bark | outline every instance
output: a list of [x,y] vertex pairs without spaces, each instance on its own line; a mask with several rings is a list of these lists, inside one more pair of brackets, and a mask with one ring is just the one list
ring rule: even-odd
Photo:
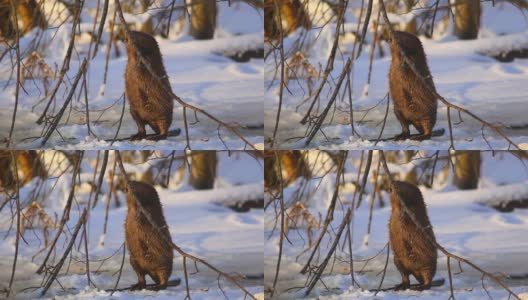
[[460,189],[464,190],[473,189],[477,188],[480,175],[480,170],[481,160],[480,151],[457,151],[455,158],[455,169],[453,183],[456,186]]
[[190,9],[191,13],[190,20],[190,33],[195,39],[202,40],[212,39],[214,35],[216,25],[217,11],[216,2],[213,0],[191,0],[191,4]]
[[473,39],[477,39],[480,23],[481,9],[479,0],[455,0],[455,19],[454,34],[460,39],[466,40]]

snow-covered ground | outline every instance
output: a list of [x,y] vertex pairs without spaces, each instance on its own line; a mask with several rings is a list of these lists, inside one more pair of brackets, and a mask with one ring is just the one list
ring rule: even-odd
[[[504,126],[503,131],[516,143],[528,148],[527,112],[526,99],[528,95],[528,59],[516,59],[511,62],[503,63],[481,53],[496,54],[497,49],[528,49],[528,20],[525,12],[506,2],[493,6],[488,2],[482,2],[481,27],[478,40],[460,41],[450,34],[450,28],[441,35],[443,25],[438,21],[434,39],[421,38],[437,91],[449,101],[467,109],[490,123]],[[363,137],[353,136],[350,124],[348,94],[341,98],[346,86],[346,79],[341,88],[336,109],[332,108],[322,127],[310,144],[308,148],[349,149],[366,149],[374,147],[375,143],[368,140],[378,138],[386,108],[386,95],[388,91],[388,72],[391,60],[389,48],[384,42],[384,57],[380,57],[377,48],[374,57],[371,83],[367,86],[367,79],[372,32],[369,31],[361,56],[353,62],[352,79],[354,118],[354,128]],[[310,95],[304,77],[298,81],[291,79],[285,92],[275,147],[281,149],[292,149],[305,148],[307,125],[299,124],[313,98],[301,105]],[[301,28],[284,40],[287,54],[299,38],[310,47],[304,47],[304,55],[316,69],[321,68],[321,78],[334,39],[336,22],[323,27],[317,26],[307,32]],[[458,149],[489,149],[488,143],[494,149],[506,149],[508,145],[499,135],[488,128],[484,131],[485,140],[481,131],[481,124],[462,114],[463,123],[459,123],[458,113],[452,110],[454,147]],[[315,107],[315,111],[321,112],[327,104],[346,61],[352,50],[353,38],[350,32],[356,30],[357,16],[350,9],[345,16],[345,30],[348,34],[341,37],[340,46],[337,52],[334,68],[329,77],[330,87],[326,85],[321,94],[320,103]],[[271,54],[266,61],[265,80],[266,91],[264,96],[265,120],[265,139],[272,138],[279,99],[279,80],[271,81],[281,75],[275,71],[275,60]],[[446,133],[442,136],[426,141],[379,142],[375,148],[392,149],[448,149],[450,144],[446,105],[439,104],[435,129],[444,128]],[[382,137],[391,137],[401,132],[401,127],[394,115],[391,103],[385,128]],[[321,81],[314,79],[313,90],[315,91]],[[350,6],[359,7],[358,2],[352,1]],[[371,21],[376,18],[377,12],[373,11]],[[412,126],[411,132],[416,132]]]
[[[429,216],[438,242],[449,251],[471,261],[485,270],[500,277],[515,293],[528,295],[528,279],[507,279],[502,275],[524,275],[528,273],[528,209],[517,209],[509,213],[502,213],[481,204],[501,198],[527,197],[528,193],[528,170],[526,163],[508,153],[500,151],[494,155],[490,152],[484,153],[478,190],[460,191],[451,184],[452,174],[446,175],[439,171],[444,163],[439,162],[434,185],[431,189],[420,187],[427,205]],[[372,183],[369,178],[362,205],[353,213],[352,231],[354,267],[357,273],[365,264],[365,259],[378,255],[367,264],[362,274],[355,273],[355,278],[363,289],[351,286],[348,261],[348,246],[342,247],[344,236],[342,236],[336,260],[331,259],[321,282],[317,284],[308,299],[449,299],[448,273],[445,256],[440,251],[435,278],[443,278],[447,280],[443,286],[424,291],[381,292],[376,296],[367,290],[378,288],[386,258],[386,244],[388,240],[388,221],[391,211],[387,192],[382,192],[386,207],[380,207],[376,196],[372,220],[371,234],[367,236],[367,229],[372,189]],[[288,239],[284,241],[283,253],[276,293],[282,299],[293,299],[304,296],[307,275],[299,274],[311,251],[301,254],[308,244],[306,228],[290,229]],[[335,171],[322,178],[318,177],[310,180],[303,190],[303,180],[299,179],[285,190],[285,202],[291,205],[294,196],[303,193],[302,201],[315,219],[324,218],[334,190]],[[345,181],[329,231],[321,243],[321,249],[314,259],[321,261],[326,255],[352,197],[354,187],[350,182],[356,179],[360,152],[351,152],[345,167]],[[275,223],[275,213],[272,205],[265,211],[265,286],[267,290],[273,283],[279,247],[279,229],[273,231]],[[452,275],[456,299],[487,299],[486,291],[482,288],[481,275],[463,263],[463,273]],[[401,278],[393,263],[391,253],[383,287],[393,286],[401,282]],[[508,294],[487,278],[484,282],[493,299],[506,299]],[[409,164],[400,165],[388,164],[394,174],[409,168]],[[452,260],[451,267],[454,274],[459,272],[458,264]],[[372,165],[371,175],[377,164],[376,153]],[[312,241],[318,237],[320,230],[314,230]]]
[[[174,14],[169,40],[157,37],[173,92],[186,102],[201,108],[230,125],[240,125],[239,131],[254,145],[263,144],[262,132],[263,120],[262,108],[264,63],[262,59],[252,59],[241,64],[221,54],[263,47],[263,12],[241,2],[236,2],[229,6],[227,2],[219,2],[217,27],[214,40],[200,41],[192,39],[187,33],[188,27],[182,29]],[[113,15],[113,2],[111,2],[107,20],[97,56],[89,62],[87,77],[91,132],[95,135],[89,135],[86,123],[84,94],[79,85],[72,102],[73,109],[68,108],[58,127],[58,133],[54,132],[44,147],[86,149],[98,149],[111,147],[105,140],[114,138],[123,109],[124,75],[127,58],[123,43],[117,42],[122,56],[116,57],[113,47],[110,56],[106,85],[103,85],[106,49],[109,38],[109,20]],[[44,96],[43,81],[27,79],[21,90],[14,133],[15,147],[23,149],[41,147],[41,137],[44,126],[35,124],[48,101],[40,101]],[[217,131],[218,125],[203,115],[198,115],[198,124],[192,111],[187,110],[191,148],[196,149],[244,149],[244,143],[223,127],[220,131],[221,140]],[[13,67],[8,54],[0,63],[0,139],[7,138],[11,124],[15,100],[16,71]],[[58,28],[54,26],[43,33],[39,53],[47,65],[59,71],[67,49],[71,33],[71,20]],[[130,149],[160,148],[169,149],[182,149],[186,147],[182,106],[175,104],[171,129],[182,128],[182,135],[162,141],[115,142],[111,148]],[[69,70],[66,75],[66,85],[62,85],[51,108],[53,115],[59,110],[67,96],[73,80],[88,50],[90,38],[86,32],[77,38]],[[129,112],[127,103],[119,137],[127,137],[137,132],[137,127]],[[94,19],[86,7],[81,18],[82,32],[91,31]],[[35,30],[21,39],[22,60],[26,61],[25,52],[39,30]],[[125,18],[140,20],[149,14],[136,15],[126,14]],[[49,90],[55,85],[56,80],[50,79]],[[89,1],[85,6],[96,5]]]
[[[187,184],[188,178],[174,171],[168,189],[156,187],[163,206],[165,216],[173,242],[185,251],[202,258],[225,272],[250,277],[239,282],[255,295],[263,293],[263,210],[253,209],[245,213],[238,213],[219,204],[244,195],[262,198],[263,188],[262,162],[244,153],[236,151],[230,154],[226,152],[219,153],[218,176],[213,190],[197,191]],[[119,191],[119,197],[123,206],[116,208],[112,197],[108,219],[107,235],[102,237],[109,183],[105,179],[98,205],[89,212],[88,232],[91,279],[99,289],[87,286],[84,262],[84,244],[78,250],[76,242],[71,261],[67,260],[57,279],[46,295],[55,299],[137,299],[147,297],[157,297],[161,299],[182,299],[186,296],[181,256],[175,253],[172,278],[182,278],[182,285],[158,292],[147,291],[107,293],[102,290],[114,287],[122,259],[122,245],[124,241],[124,222],[127,210],[124,194]],[[14,284],[17,299],[32,299],[40,295],[41,289],[30,289],[40,286],[44,276],[35,273],[42,261],[46,252],[38,253],[44,244],[41,230],[28,230],[21,241]],[[16,228],[10,230],[12,204],[7,204],[0,213],[0,268],[5,271],[0,273],[0,291],[8,286],[14,257]],[[47,179],[40,193],[45,199],[41,203],[47,213],[53,218],[55,212],[60,217],[70,189],[71,170],[60,177]],[[71,214],[65,230],[69,239],[88,198],[90,187],[88,183],[92,177],[95,152],[89,151],[85,153],[86,162],[82,163],[81,184],[77,189]],[[223,299],[222,291],[218,288],[217,275],[202,265],[198,265],[199,273],[190,275],[189,280],[192,299]],[[129,263],[127,253],[119,287],[126,287],[137,282],[137,278]],[[220,286],[230,299],[243,299],[243,293],[222,278]],[[36,179],[21,189],[21,203],[25,205],[40,179]],[[51,261],[58,261],[67,245],[65,239],[61,237],[57,245],[57,252],[51,256]],[[124,164],[129,173],[148,167],[148,162],[140,165]],[[187,262],[188,272],[195,273],[194,264]],[[50,241],[55,235],[57,230],[50,230]],[[4,202],[6,196],[2,194],[0,202]],[[147,284],[152,282],[147,275]],[[6,296],[1,292],[0,298]]]

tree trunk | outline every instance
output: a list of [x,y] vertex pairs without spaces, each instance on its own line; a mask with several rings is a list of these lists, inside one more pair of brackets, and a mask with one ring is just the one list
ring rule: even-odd
[[[265,38],[276,39],[280,38],[280,24],[279,20],[282,21],[283,36],[286,36],[294,31],[299,27],[310,28],[311,26],[311,21],[309,16],[306,12],[303,5],[300,0],[278,1],[277,6],[274,0],[265,0],[264,5],[265,21],[264,19]],[[280,11],[280,19],[278,14]]]
[[[47,172],[36,150],[13,151],[13,154],[15,156],[19,182],[20,186],[22,186],[36,177],[47,178]],[[10,150],[0,150],[0,190],[13,190],[16,185],[16,180],[17,176],[14,172],[14,167]]]
[[[412,18],[409,22],[405,24],[403,28],[400,29],[403,31],[408,32],[417,35],[417,32],[418,28],[416,18]],[[405,7],[405,12],[408,13],[412,11],[414,6],[416,2],[413,0],[406,0],[404,1]]]
[[190,175],[189,184],[198,190],[209,189],[213,188],[216,175],[217,160],[216,151],[208,150],[210,151],[204,150],[198,151],[196,150],[191,153],[191,167]]
[[464,190],[473,189],[477,188],[480,175],[480,170],[481,160],[480,151],[456,151],[455,156],[455,169],[453,183],[456,186],[460,189]]
[[190,9],[191,13],[190,18],[190,33],[195,39],[204,40],[211,39],[213,38],[216,25],[217,12],[216,3],[214,0],[191,0]]
[[468,40],[477,38],[480,25],[481,8],[479,0],[455,0],[455,14],[454,33],[459,39]]
[[[280,164],[276,159],[274,151],[266,151],[265,155],[264,172],[265,183],[264,184],[266,189],[278,190],[281,184],[280,180],[282,179],[282,186],[285,187],[297,179],[298,177],[311,178],[311,172],[305,161],[305,159],[302,152],[298,150],[289,150],[287,151],[278,151],[277,156],[280,161]],[[281,169],[282,174],[278,174]]]

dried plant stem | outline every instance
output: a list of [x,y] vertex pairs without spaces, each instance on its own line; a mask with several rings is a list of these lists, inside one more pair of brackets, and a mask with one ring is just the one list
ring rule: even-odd
[[16,236],[15,241],[15,253],[13,261],[13,267],[12,265],[11,275],[8,288],[7,297],[9,298],[11,292],[15,274],[19,248],[19,242],[21,235],[21,210],[20,201],[19,186],[20,188],[19,181],[17,161],[14,152],[10,151],[12,163],[13,163],[14,170],[13,174],[15,174],[15,183],[16,193],[15,198],[16,206],[17,228]]
[[271,294],[271,299],[274,294],[276,289],[276,285],[278,280],[283,248],[284,237],[286,233],[285,230],[285,218],[284,220],[285,210],[284,202],[282,169],[281,160],[277,152],[275,152],[275,161],[278,162],[278,171],[280,187],[279,201],[280,203],[280,226],[279,247],[279,251],[277,259],[275,275],[273,282]]
[[[339,241],[346,225],[350,223],[352,214],[353,207],[349,206],[334,239],[334,240],[327,255],[321,264],[316,269],[315,273],[309,281],[305,295],[308,296],[315,286],[315,285],[319,280],[327,265],[330,259],[334,254],[336,250]],[[363,196],[370,169],[372,158],[373,150],[369,150],[366,163],[362,181],[361,187],[359,191],[359,200]]]
[[323,75],[323,78],[315,94],[308,110],[305,115],[301,121],[301,124],[305,124],[310,119],[310,115],[313,108],[315,104],[319,99],[323,88],[327,82],[330,74],[333,70],[335,57],[338,46],[339,36],[339,29],[341,25],[344,21],[344,14],[346,7],[343,0],[340,0],[339,10],[339,14],[337,20],[336,28],[335,32],[335,36],[331,51],[329,56],[327,62]]
[[52,123],[50,125],[47,129],[40,146],[44,146],[50,137],[52,133],[56,130],[57,126],[65,111],[72,99],[78,83],[81,77],[85,70],[88,61],[85,57],[79,70],[68,95],[61,109],[53,119]]
[[20,30],[18,25],[18,21],[16,9],[14,0],[11,0],[11,14],[13,17],[14,24],[16,29],[16,50],[17,70],[17,74],[15,92],[15,102],[9,135],[7,141],[7,147],[9,148],[10,144],[12,141],[12,136],[14,129],[15,122],[17,113],[19,98],[19,93],[21,82],[20,66],[21,62],[20,47]]
[[93,55],[91,59],[94,59],[97,53],[100,41],[102,36],[105,23],[108,11],[109,1],[110,0],[105,0],[103,7],[103,11],[101,17],[101,21],[100,21],[97,35],[97,39],[96,41]]
[[70,253],[71,250],[78,234],[82,225],[86,222],[86,216],[88,211],[87,207],[85,207],[73,232],[68,245],[63,255],[57,264],[53,268],[51,275],[47,279],[45,283],[42,291],[40,296],[44,296],[51,285],[55,280],[66,259]]
[[341,177],[344,171],[344,166],[348,152],[346,151],[341,151],[341,158],[342,158],[339,162],[339,166],[337,170],[336,178],[336,182],[333,195],[329,206],[327,210],[327,214],[320,234],[317,240],[307,261],[301,271],[302,274],[304,274],[310,269],[311,263],[320,245],[325,234],[327,233],[328,227],[333,219],[334,212],[338,197]]
[[105,173],[107,166],[109,154],[109,150],[105,150],[104,153],[103,160],[96,188],[94,202],[92,208],[96,208],[95,207],[97,204],[103,181]]
[[49,95],[49,99],[47,104],[44,110],[41,115],[37,121],[37,124],[41,124],[46,117],[47,112],[57,93],[60,86],[64,81],[64,77],[70,66],[70,62],[75,40],[76,34],[76,28],[80,19],[81,9],[82,11],[82,6],[77,8],[77,12],[72,24],[71,37],[70,41],[61,69],[57,83],[50,94],[47,95],[42,99],[37,102],[33,107],[33,108],[39,104],[46,99]]
[[[279,101],[275,123],[272,138],[270,143],[270,147],[272,149],[275,142],[277,131],[278,130],[281,111],[283,98],[284,85],[286,84],[284,79],[285,77],[285,64],[284,45],[283,40],[284,42],[284,35],[282,26],[278,26],[280,34],[280,58],[281,72],[280,76],[279,97]],[[281,12],[278,1],[274,0],[278,24],[282,24]]]
[[65,206],[63,210],[63,214],[58,228],[57,233],[49,248],[48,252],[45,258],[39,268],[37,269],[36,273],[41,274],[45,270],[47,262],[60,236],[64,231],[63,231],[65,224],[69,219],[70,211],[74,196],[76,183],[76,177],[79,172],[80,168],[82,155],[78,155],[80,156],[77,161],[72,177],[70,192]]

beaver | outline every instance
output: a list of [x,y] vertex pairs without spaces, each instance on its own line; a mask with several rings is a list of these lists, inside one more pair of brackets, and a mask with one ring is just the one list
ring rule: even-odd
[[[405,32],[395,31],[391,40],[390,44],[392,60],[389,73],[389,81],[390,93],[393,100],[394,108],[394,112],[402,127],[402,133],[396,136],[394,140],[404,140],[408,138],[415,140],[425,140],[431,138],[433,128],[436,122],[437,100],[434,94],[436,92],[430,71],[429,70],[424,50],[420,41],[415,35]],[[428,87],[418,78],[410,67],[406,64],[397,47],[396,42],[411,62],[412,61],[421,77],[425,78]],[[410,131],[409,126],[412,124],[421,134],[410,137]]]
[[[142,182],[132,181],[129,185],[127,193],[127,199],[128,211],[125,224],[125,234],[126,242],[130,255],[130,263],[138,277],[138,283],[130,287],[134,290],[142,289],[146,287],[145,275],[148,275],[155,281],[156,285],[148,289],[156,290],[165,289],[169,278],[172,272],[173,252],[170,244],[172,240],[162,211],[162,207],[156,190],[150,185]],[[134,198],[134,195],[141,204],[145,211],[149,213],[152,220],[156,226],[160,228],[163,235],[166,239],[162,238],[158,230],[152,226],[148,219],[141,213]]]
[[[436,271],[437,259],[437,253],[434,233],[428,217],[425,204],[420,190],[414,185],[406,182],[396,181],[391,188],[391,195],[392,213],[390,217],[389,228],[390,244],[393,250],[394,256],[394,263],[402,277],[402,283],[396,286],[394,290],[402,290],[410,288],[410,282],[409,275],[413,275],[418,280],[420,284],[412,289],[419,290],[429,289]],[[398,198],[404,202],[409,211],[413,213],[417,222],[423,229],[417,227],[411,218],[405,211]]]
[[[131,31],[128,36],[126,43],[128,61],[125,73],[125,85],[126,93],[130,106],[130,112],[138,127],[138,133],[131,136],[131,140],[140,140],[146,137],[146,132],[145,125],[149,125],[157,134],[147,137],[150,140],[157,140],[166,139],[169,128],[172,122],[172,113],[173,109],[172,92],[170,84],[164,67],[160,50],[156,41],[151,35],[141,32],[135,31]],[[156,76],[153,76],[149,70],[142,62],[137,52],[139,52],[146,62],[150,65],[151,69]]]

